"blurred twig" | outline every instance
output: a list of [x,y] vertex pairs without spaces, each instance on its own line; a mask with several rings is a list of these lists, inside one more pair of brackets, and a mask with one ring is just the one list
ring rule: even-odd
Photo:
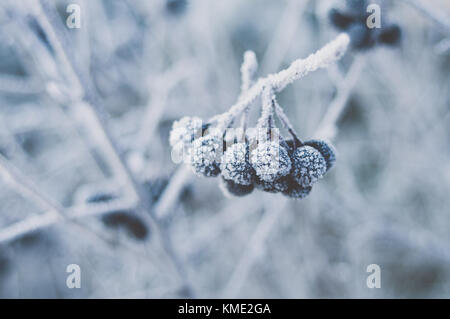
[[333,140],[337,132],[336,124],[344,110],[353,88],[357,82],[364,63],[365,57],[363,56],[357,56],[354,61],[347,74],[343,82],[337,83],[337,92],[335,97],[330,104],[327,111],[318,127],[314,136],[318,138]]
[[282,203],[277,202],[271,205],[267,205],[264,214],[246,245],[241,257],[237,263],[235,268],[223,292],[223,297],[230,298],[234,298],[236,294],[244,283],[247,276],[253,264],[263,252],[266,239],[278,219],[279,215],[283,213],[283,210],[288,201],[287,199],[283,199]]

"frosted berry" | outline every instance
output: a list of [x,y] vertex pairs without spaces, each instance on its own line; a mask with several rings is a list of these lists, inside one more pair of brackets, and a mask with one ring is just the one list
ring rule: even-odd
[[214,177],[220,174],[220,157],[222,156],[223,144],[223,137],[215,134],[210,134],[203,137],[196,139],[192,144],[192,148],[191,153],[189,157],[189,161],[195,173],[208,177]]
[[264,143],[258,144],[258,147],[251,152],[251,163],[258,177],[262,180],[267,182],[271,182],[290,173],[291,167],[291,161],[288,153],[285,147],[274,141],[269,141]]
[[288,188],[288,179],[286,179],[290,176],[284,176],[277,179],[272,182],[267,182],[257,178],[255,182],[255,187],[260,190],[263,191],[271,193],[276,193],[284,191]]
[[242,185],[249,185],[253,183],[254,177],[254,170],[249,162],[248,145],[244,143],[236,143],[229,146],[222,157],[221,166],[222,175],[224,179],[233,181],[235,183]]
[[244,185],[238,184],[230,180],[226,180],[222,178],[220,183],[220,187],[225,194],[228,195],[239,196],[239,197],[247,195],[251,193],[254,189],[254,185],[252,184],[248,185]]
[[378,40],[382,43],[390,45],[395,45],[399,43],[401,38],[401,30],[399,26],[395,24],[393,24],[386,27],[383,27],[378,37]]
[[334,166],[334,164],[336,160],[335,150],[331,143],[328,143],[322,140],[310,140],[305,142],[305,145],[311,146],[312,147],[319,151],[324,158],[325,159],[327,168],[326,169],[327,171]]
[[290,183],[288,188],[282,192],[285,195],[291,198],[297,199],[301,199],[305,197],[311,192],[312,188],[311,186],[304,187],[298,184],[299,183],[292,182],[294,183]]
[[293,177],[301,186],[306,187],[311,186],[320,178],[325,174],[327,166],[324,158],[319,151],[314,148],[310,146],[303,146],[298,148],[294,151],[292,155],[293,169]]

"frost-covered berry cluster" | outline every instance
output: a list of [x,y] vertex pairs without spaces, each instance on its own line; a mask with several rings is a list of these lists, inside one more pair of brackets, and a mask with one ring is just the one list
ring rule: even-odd
[[[396,24],[392,23],[388,23],[384,12],[379,14],[376,12],[377,8],[368,11],[369,2],[365,0],[346,0],[345,3],[339,2],[339,4],[329,10],[329,16],[330,22],[338,29],[347,32],[350,36],[352,48],[358,50],[369,49],[374,47],[377,43],[394,46],[400,42],[401,36],[401,28]],[[371,21],[371,25],[368,25],[368,20]]]
[[[255,81],[254,76],[257,70],[257,61],[253,52],[245,52],[244,62],[241,68],[242,76],[241,94],[237,103],[226,112],[215,116],[203,122],[199,117],[186,117],[174,122],[170,134],[169,141],[172,148],[172,158],[189,165],[195,174],[206,177],[220,177],[220,187],[227,195],[242,196],[249,194],[255,189],[271,193],[281,193],[292,198],[303,198],[311,192],[312,187],[335,163],[335,152],[330,143],[321,140],[301,141],[276,99],[276,93],[285,88],[288,84],[314,70],[327,67],[342,56],[350,41],[348,35],[342,33],[338,38],[320,50],[304,59],[294,61],[288,69]],[[261,102],[261,115],[254,128],[248,128],[248,110],[259,97]],[[275,124],[276,115],[291,137],[287,139],[280,135],[280,130]]]

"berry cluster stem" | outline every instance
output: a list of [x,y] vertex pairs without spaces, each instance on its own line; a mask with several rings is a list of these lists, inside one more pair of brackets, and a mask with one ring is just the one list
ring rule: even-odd
[[261,95],[265,88],[269,87],[275,93],[282,91],[286,86],[299,79],[305,76],[309,73],[318,69],[327,67],[341,58],[347,50],[350,40],[349,36],[345,33],[341,33],[332,41],[316,52],[303,59],[296,60],[286,69],[275,74],[271,74],[264,78],[260,78],[237,103],[230,107],[229,111],[213,118],[214,119],[219,118],[220,124],[218,129],[225,129],[233,119],[240,115],[252,102]]

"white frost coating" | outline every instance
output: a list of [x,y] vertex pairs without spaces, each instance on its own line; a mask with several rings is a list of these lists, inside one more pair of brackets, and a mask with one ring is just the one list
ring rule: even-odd
[[241,92],[244,93],[251,87],[255,74],[258,68],[258,64],[256,56],[254,52],[252,51],[246,51],[243,58],[243,62],[240,69],[241,73]]
[[245,95],[226,112],[214,118],[219,120],[221,129],[225,129],[230,121],[237,116],[250,104],[259,96],[266,87],[271,87],[275,93],[281,91],[289,84],[297,80],[311,72],[321,68],[325,68],[338,60],[343,56],[347,49],[350,41],[349,37],[346,33],[342,33],[334,40],[330,42],[321,49],[305,58],[296,60],[286,69],[278,73],[269,75],[265,78],[260,79],[249,89]]
[[268,123],[269,119],[273,114],[273,107],[272,109],[273,102],[275,98],[273,91],[271,87],[266,87],[263,91],[261,98],[262,106],[262,112],[261,116],[258,121],[257,127],[259,128],[263,128],[268,127]]
[[269,76],[269,79],[275,91],[279,91],[285,88],[289,84],[311,72],[321,68],[325,68],[342,57],[346,50],[350,41],[348,34],[343,33],[336,38],[321,49],[310,55],[305,59],[300,59],[296,60],[286,69],[274,75]]

